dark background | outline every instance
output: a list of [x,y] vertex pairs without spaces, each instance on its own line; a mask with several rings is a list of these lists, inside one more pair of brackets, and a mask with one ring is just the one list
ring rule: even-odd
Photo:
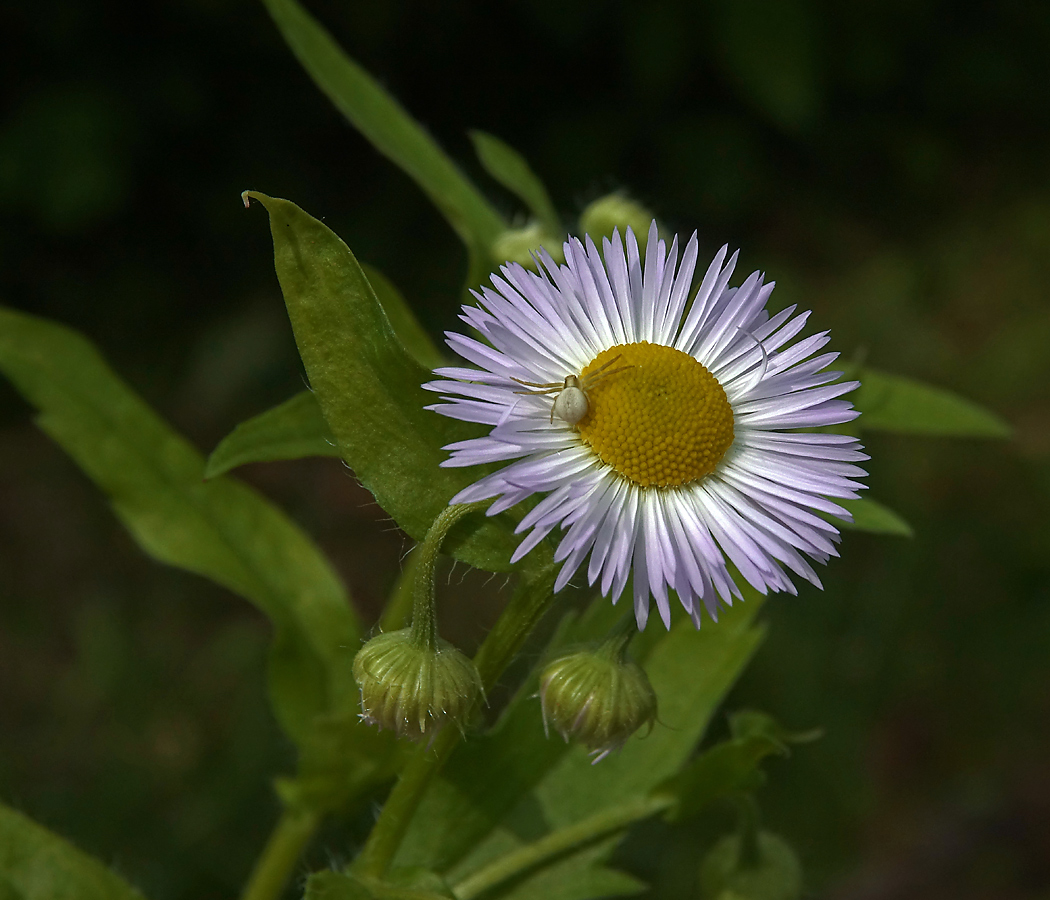
[[[765,708],[793,728],[824,725],[825,738],[774,764],[761,798],[768,822],[800,850],[810,896],[857,900],[1050,897],[1050,518],[1050,308],[1045,291],[1050,271],[1050,5],[1039,2],[720,0],[716,2],[311,3],[339,40],[406,105],[508,214],[517,207],[481,176],[465,132],[476,126],[502,137],[530,158],[569,224],[588,201],[624,188],[674,230],[699,230],[705,247],[742,246],[742,271],[761,267],[779,282],[773,306],[801,302],[847,355],[958,390],[997,411],[1017,429],[1012,443],[867,436],[873,494],[908,517],[918,533],[913,541],[848,534],[825,587],[769,602],[770,638],[731,701]],[[342,121],[293,60],[260,4],[219,0],[133,4],[100,0],[9,0],[1,12],[0,302],[65,321],[93,338],[127,379],[206,452],[237,422],[298,391],[303,380],[277,289],[264,214],[240,206],[246,187],[289,198],[328,222],[361,257],[391,275],[433,332],[452,325],[465,258],[455,238],[417,189]],[[277,813],[268,779],[293,761],[266,708],[262,671],[268,627],[246,604],[197,578],[151,564],[133,545],[84,476],[30,423],[27,408],[7,385],[0,389],[0,796],[110,862],[155,899],[228,897],[236,892]],[[242,472],[301,521],[336,562],[365,618],[374,618],[407,543],[335,460],[254,466]],[[687,896],[702,833],[673,838],[657,826],[641,829],[623,859],[657,884],[658,896]],[[492,618],[485,579],[468,579],[446,592],[446,634],[469,649]],[[318,867],[348,852],[336,830],[312,854]]]

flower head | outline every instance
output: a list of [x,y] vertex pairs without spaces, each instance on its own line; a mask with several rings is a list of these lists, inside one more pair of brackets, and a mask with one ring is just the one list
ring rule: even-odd
[[736,289],[728,286],[738,255],[720,250],[688,303],[699,249],[695,233],[678,262],[678,243],[659,240],[654,221],[643,259],[632,231],[603,240],[601,253],[590,238],[565,242],[563,266],[541,251],[539,274],[514,263],[503,266],[460,317],[486,340],[448,332],[448,345],[476,368],[443,367],[426,387],[443,395],[433,409],[446,416],[493,426],[486,436],[449,445],[448,467],[510,462],[451,498],[453,504],[497,497],[487,512],[493,515],[535,495],[545,494],[519,522],[518,532],[529,532],[514,553],[518,560],[558,526],[564,531],[554,558],[565,561],[554,587],[561,590],[589,555],[586,576],[616,602],[633,572],[634,608],[642,628],[653,597],[665,625],[670,622],[670,590],[699,625],[701,603],[715,619],[718,596],[728,603],[741,594],[727,563],[759,591],[796,591],[786,570],[821,585],[806,557],[823,563],[836,554],[837,529],[817,513],[850,519],[848,511],[828,498],[856,498],[865,454],[852,436],[799,431],[848,422],[858,414],[841,396],[857,386],[826,369],[838,354],[818,353],[828,341],[826,331],[792,343],[810,316],[791,307],[772,316],[765,308],[773,286],[755,271]]
[[594,763],[620,747],[643,726],[652,727],[657,715],[657,698],[645,671],[626,656],[624,642],[613,640],[594,650],[582,650],[554,660],[545,667],[540,676],[540,696],[545,729],[551,726],[566,740],[575,739],[592,751]]
[[481,691],[480,677],[472,661],[446,641],[436,638],[434,647],[415,639],[411,628],[377,634],[361,648],[353,661],[353,673],[361,692],[361,720],[392,730],[399,736],[417,741],[434,736],[448,722],[464,725]]

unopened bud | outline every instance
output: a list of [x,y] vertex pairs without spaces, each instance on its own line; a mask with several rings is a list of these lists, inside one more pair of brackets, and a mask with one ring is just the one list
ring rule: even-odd
[[797,900],[802,894],[803,879],[801,866],[795,853],[788,843],[778,836],[768,831],[757,831],[753,859],[746,859],[744,839],[740,834],[731,834],[718,841],[705,857],[700,866],[701,896],[706,900],[727,900],[731,897],[740,900]]
[[463,726],[471,712],[481,689],[480,678],[473,662],[448,642],[438,638],[433,649],[414,640],[410,628],[376,635],[361,648],[353,662],[353,673],[361,691],[362,720],[416,741],[432,738],[448,721]]
[[500,234],[493,243],[491,253],[494,259],[501,263],[505,261],[517,262],[527,267],[534,267],[532,253],[544,248],[560,263],[563,259],[561,240],[547,232],[538,222],[533,222],[523,228],[507,230]]
[[594,651],[582,651],[563,657],[547,665],[542,674],[540,692],[545,728],[552,727],[567,740],[576,740],[591,750],[597,762],[624,744],[628,738],[644,725],[652,727],[657,711],[657,699],[645,671],[622,652],[622,646],[606,644]]
[[613,193],[591,203],[581,213],[579,219],[580,232],[590,235],[595,242],[600,244],[601,237],[610,237],[618,227],[621,237],[628,226],[632,229],[639,242],[640,249],[644,250],[650,226],[654,218],[651,212],[640,204],[619,193]]

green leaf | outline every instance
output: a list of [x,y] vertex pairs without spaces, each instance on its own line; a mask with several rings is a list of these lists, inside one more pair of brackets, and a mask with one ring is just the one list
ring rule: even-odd
[[757,734],[731,739],[715,746],[702,754],[681,772],[657,788],[657,793],[673,794],[677,801],[666,816],[671,821],[678,821],[694,815],[718,798],[759,788],[764,780],[759,765],[764,758],[772,754],[786,755],[787,749],[783,743],[767,735]]
[[[483,433],[482,428],[446,418],[423,408],[436,398],[420,386],[431,374],[411,358],[398,341],[364,273],[347,246],[324,225],[290,202],[247,191],[268,210],[275,249],[275,264],[297,342],[311,386],[348,465],[403,530],[416,540],[423,540],[430,525],[454,494],[478,478],[480,471],[440,467],[446,456],[441,446]],[[489,518],[480,513],[465,518],[446,542],[445,551],[456,558],[487,571],[505,571],[517,542],[507,515]],[[543,554],[532,553],[529,565],[541,564]]]
[[676,803],[666,813],[667,820],[674,822],[694,815],[718,798],[755,790],[765,782],[759,765],[767,756],[775,754],[785,756],[789,754],[788,744],[808,743],[820,738],[823,733],[821,729],[793,733],[786,730],[768,714],[753,710],[743,710],[730,715],[731,738],[707,750],[675,775],[656,787],[654,795],[672,795]]
[[0,898],[22,898],[28,900],[142,900],[142,895],[97,860],[10,807],[0,804]]
[[26,895],[17,888],[5,877],[0,874],[0,900],[25,900]]
[[310,391],[303,391],[277,406],[239,424],[216,448],[207,460],[204,477],[210,479],[247,463],[296,459],[314,456],[340,456],[335,440],[324,418],[317,400]]
[[524,157],[517,151],[498,138],[479,130],[474,130],[469,133],[484,169],[498,182],[521,199],[552,236],[558,237],[564,230],[544,185],[532,170]]
[[1011,428],[997,416],[980,406],[947,390],[929,385],[916,380],[864,367],[857,376],[861,384],[852,395],[853,405],[863,413],[856,423],[864,430],[879,430],[905,434],[957,437],[1009,438]]
[[304,900],[449,900],[455,896],[440,877],[431,872],[416,869],[412,870],[393,870],[385,880],[366,879],[349,872],[323,871],[312,874],[307,881]]
[[249,487],[224,477],[204,482],[204,459],[115,375],[87,339],[66,328],[16,311],[0,309],[0,369],[39,411],[38,424],[65,449],[111,501],[115,512],[144,550],[158,560],[205,576],[249,599],[269,617],[275,628],[270,670],[271,692],[277,717],[289,735],[303,741],[317,715],[354,707],[357,691],[349,667],[361,630],[337,575],[310,539],[279,510]]
[[[303,391],[283,403],[240,424],[216,448],[207,461],[205,477],[211,478],[247,463],[297,459],[314,456],[339,457],[339,452],[336,441],[312,392]],[[393,283],[373,267],[362,265],[396,336],[419,364],[427,368],[435,368],[445,363],[444,359],[416,318]]]
[[914,533],[909,523],[893,510],[869,498],[865,497],[857,500],[839,499],[835,500],[853,515],[853,523],[848,523],[838,519],[829,519],[841,529],[863,531],[872,533],[908,537],[913,537]]
[[263,0],[290,48],[319,88],[364,136],[381,152],[408,174],[428,196],[468,247],[484,254],[506,226],[501,217],[426,132],[378,82],[346,54],[319,23],[294,0]]
[[786,729],[775,719],[768,714],[758,710],[745,709],[737,711],[729,715],[730,731],[733,738],[765,737],[782,745],[810,743],[822,738],[824,733],[823,728],[815,728],[800,732],[793,732]]
[[373,266],[362,263],[362,269],[387,317],[394,333],[413,359],[424,368],[430,370],[447,364],[447,360],[422,326],[396,286],[381,272]]

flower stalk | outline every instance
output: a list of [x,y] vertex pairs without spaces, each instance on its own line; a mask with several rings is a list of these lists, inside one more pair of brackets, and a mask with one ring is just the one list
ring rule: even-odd
[[267,843],[254,868],[242,894],[242,900],[276,900],[280,897],[300,856],[316,832],[322,820],[322,814],[316,810],[286,808],[282,813]]
[[[353,867],[356,874],[367,877],[382,878],[392,862],[426,790],[462,737],[459,729],[447,728],[440,731],[429,746],[421,745],[407,763],[384,805],[381,813]],[[474,658],[483,693],[491,689],[513,659],[553,600],[554,566],[548,566],[522,583]],[[451,527],[466,513],[485,507],[487,502],[448,507],[436,520],[420,549],[419,572],[412,627],[414,639],[428,640],[428,629],[435,626],[427,611],[418,609],[425,596],[433,597],[433,582],[436,560],[441,544]]]

